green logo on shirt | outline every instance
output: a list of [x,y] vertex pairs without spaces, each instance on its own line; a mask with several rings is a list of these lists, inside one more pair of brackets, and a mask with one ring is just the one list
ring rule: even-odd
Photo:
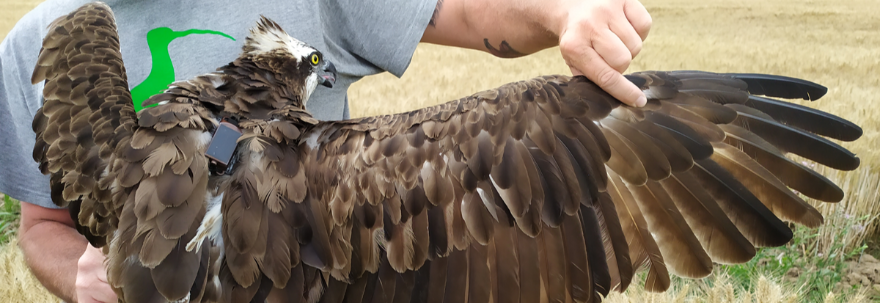
[[173,64],[168,49],[169,44],[174,40],[192,34],[209,34],[222,36],[235,41],[235,39],[229,35],[221,32],[209,30],[193,29],[182,31],[174,31],[167,27],[161,27],[150,30],[147,34],[147,40],[151,55],[152,61],[151,71],[146,79],[131,90],[132,97],[136,112],[142,109],[141,103],[148,98],[165,90],[169,84],[175,81],[175,76]]

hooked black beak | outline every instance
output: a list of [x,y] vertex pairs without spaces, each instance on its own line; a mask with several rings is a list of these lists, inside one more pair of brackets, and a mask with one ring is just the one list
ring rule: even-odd
[[318,73],[320,84],[331,89],[336,80],[337,72],[335,67],[332,62],[328,60],[324,60],[323,65],[320,72]]

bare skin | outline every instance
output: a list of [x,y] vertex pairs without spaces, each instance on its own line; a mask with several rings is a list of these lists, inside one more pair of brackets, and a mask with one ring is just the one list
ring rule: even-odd
[[559,46],[563,58],[570,68],[573,75],[584,75],[615,97],[627,104],[635,106],[643,106],[646,100],[644,95],[639,89],[624,78],[622,74],[640,51],[653,21],[644,6],[636,0],[558,0],[536,1],[470,0],[442,0],[423,36],[422,42],[461,47],[485,51],[502,58],[511,58],[527,55],[550,47]]
[[51,209],[21,202],[22,212],[19,243],[30,269],[41,283],[52,293],[67,302],[116,302],[116,296],[106,281],[106,274],[103,264],[104,257],[99,250],[90,246],[84,237],[76,231],[67,209]]
[[[521,57],[550,47],[560,46],[561,55],[570,68],[573,75],[584,75],[621,101],[634,106],[643,106],[646,101],[644,94],[621,75],[640,51],[651,26],[651,16],[637,0],[438,0],[434,14],[422,38],[423,42],[481,50],[503,58]],[[22,216],[20,236],[20,245],[27,259],[28,265],[40,281],[54,294],[68,302],[117,302],[117,297],[106,281],[106,273],[103,265],[104,257],[100,250],[93,247],[76,231],[66,209],[49,209],[22,202]]]
[[77,268],[78,268],[75,285],[76,289],[77,301],[81,303],[104,302],[117,302],[117,295],[108,284],[106,274],[106,268],[103,263],[106,258],[101,249],[96,248],[88,244],[82,256],[78,259]]

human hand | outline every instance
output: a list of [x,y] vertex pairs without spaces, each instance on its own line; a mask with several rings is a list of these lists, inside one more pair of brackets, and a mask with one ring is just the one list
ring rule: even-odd
[[104,265],[105,256],[100,249],[96,248],[89,244],[77,263],[77,273],[75,287],[77,301],[81,303],[106,303],[117,302],[117,296],[108,283],[106,275],[106,269]]
[[652,20],[644,6],[637,0],[588,0],[575,2],[568,10],[568,17],[559,36],[559,44],[562,55],[574,75],[584,75],[620,101],[633,106],[642,106],[647,102],[644,94],[622,75],[633,59],[640,51],[651,26]]

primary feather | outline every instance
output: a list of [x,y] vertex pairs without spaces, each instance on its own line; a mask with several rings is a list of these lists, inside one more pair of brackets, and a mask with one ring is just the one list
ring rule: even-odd
[[[771,98],[820,98],[826,88],[800,79],[758,74],[718,74],[698,71],[642,72],[626,76],[650,97],[643,108],[626,107],[584,77],[546,76],[509,84],[446,103],[405,113],[339,121],[317,121],[304,108],[317,83],[332,84],[332,67],[310,65],[307,56],[321,53],[285,34],[279,25],[265,18],[251,32],[239,58],[211,73],[174,84],[145,103],[157,105],[134,113],[112,14],[106,5],[93,2],[53,22],[32,77],[34,83],[45,81],[44,104],[34,119],[34,158],[49,176],[53,202],[70,208],[78,231],[108,254],[108,280],[124,302],[472,302],[597,302],[611,290],[625,291],[638,269],[648,267],[646,289],[660,292],[669,287],[669,272],[688,277],[709,275],[713,263],[744,263],[754,256],[756,246],[784,245],[793,235],[781,218],[814,227],[823,221],[820,214],[788,188],[825,201],[840,201],[843,191],[829,180],[785,156],[791,152],[844,170],[860,165],[856,155],[820,136],[853,141],[861,135],[861,128],[837,116]],[[220,169],[204,155],[221,119],[236,122],[242,132],[228,171]]]

